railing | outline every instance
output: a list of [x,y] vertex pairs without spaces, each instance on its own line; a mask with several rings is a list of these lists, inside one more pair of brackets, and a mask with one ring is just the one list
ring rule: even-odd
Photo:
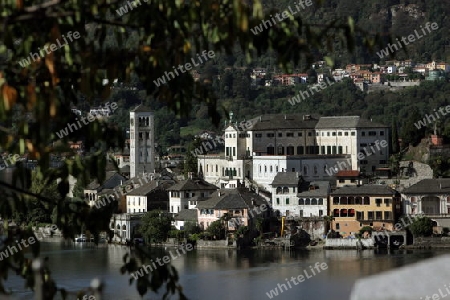
[[[425,216],[431,218],[445,218],[450,217],[450,214],[449,213],[437,214],[430,214],[424,213]],[[412,216],[414,216],[413,214]]]

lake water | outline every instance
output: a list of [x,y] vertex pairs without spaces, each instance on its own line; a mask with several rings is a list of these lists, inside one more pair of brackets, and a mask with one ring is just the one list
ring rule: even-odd
[[[445,252],[418,250],[410,251],[398,250],[390,252],[386,250],[379,252],[372,250],[359,251],[353,250],[341,250],[287,251],[276,249],[264,249],[240,251],[223,249],[218,250],[194,250],[173,260],[173,264],[179,272],[181,284],[189,300],[233,300],[240,299],[251,300],[270,299],[266,293],[282,284],[286,286],[276,299],[285,300],[348,300],[354,281],[359,278],[399,267],[438,255]],[[123,257],[130,249],[124,246],[102,244],[97,248],[88,247],[84,245],[64,246],[58,243],[44,243],[42,245],[42,255],[50,258],[49,265],[58,286],[74,291],[88,287],[92,279],[97,277],[103,280],[106,285],[103,295],[103,300],[133,300],[141,299],[135,287],[128,284],[129,276],[120,274],[119,270],[122,265]],[[32,299],[32,294],[24,289],[24,280],[11,273],[4,285],[15,292],[16,299]],[[313,276],[310,266],[326,263],[327,269]],[[291,287],[287,286],[286,279],[306,275],[304,281],[296,285],[291,282]],[[147,294],[143,299],[162,299],[162,290],[159,295]],[[0,177],[8,178],[12,169],[7,169],[6,172],[0,172]],[[164,257],[161,248],[155,257]]]
[[[286,278],[297,277],[306,272],[309,278],[295,286],[291,280],[291,288],[282,292],[276,299],[333,300],[348,300],[353,283],[359,278],[412,263],[435,256],[443,252],[419,250],[409,251],[399,250],[378,252],[374,250],[357,251],[353,250],[321,250],[292,252],[275,249],[264,249],[240,251],[223,249],[207,250],[190,251],[174,260],[173,264],[180,273],[180,281],[189,300],[201,299],[230,300],[240,299],[251,300],[269,299],[266,293],[280,284],[286,284]],[[129,276],[119,274],[123,255],[129,251],[128,247],[115,245],[100,245],[97,249],[80,245],[62,247],[59,243],[42,243],[42,256],[48,256],[50,260],[49,265],[57,284],[73,291],[89,286],[90,280],[95,277],[101,278],[106,285],[102,299],[129,300],[140,299],[135,287],[128,285]],[[6,282],[6,287],[15,291],[18,299],[32,299],[31,293],[23,290],[23,279],[13,275]],[[318,263],[326,263],[328,268],[313,276],[310,267]],[[143,299],[162,299],[162,292],[158,295],[146,295]],[[160,248],[158,257],[162,257]]]

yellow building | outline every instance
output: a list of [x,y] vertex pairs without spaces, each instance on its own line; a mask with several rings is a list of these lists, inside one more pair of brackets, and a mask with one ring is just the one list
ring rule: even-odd
[[332,222],[332,229],[344,236],[348,236],[359,232],[360,229],[365,226],[370,226],[376,231],[382,230],[393,231],[396,219],[401,211],[400,200],[398,192],[384,185],[362,185],[360,186],[345,186],[338,189],[331,194],[330,208],[330,212],[334,219]]

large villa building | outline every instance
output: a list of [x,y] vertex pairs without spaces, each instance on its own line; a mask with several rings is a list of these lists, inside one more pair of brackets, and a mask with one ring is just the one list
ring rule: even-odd
[[389,140],[389,130],[387,126],[354,116],[315,117],[311,115],[285,114],[281,115],[265,115],[251,120],[252,125],[244,128],[231,120],[224,132],[225,153],[217,155],[198,155],[198,162],[199,173],[204,175],[205,180],[221,188],[225,188],[244,183],[246,178],[264,190],[270,191],[272,182],[278,172],[298,172],[306,180],[328,180],[341,170],[356,170],[368,173],[374,172],[378,167],[386,165],[389,157],[389,149],[387,145]]

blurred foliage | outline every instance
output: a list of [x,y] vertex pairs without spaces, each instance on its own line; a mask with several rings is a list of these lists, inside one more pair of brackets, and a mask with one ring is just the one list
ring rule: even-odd
[[[164,141],[168,144],[177,140],[180,128],[194,108],[200,118],[208,117],[212,124],[219,125],[221,113],[225,116],[232,101],[218,103],[218,96],[236,96],[242,108],[239,115],[255,114],[255,103],[263,99],[248,90],[248,71],[243,71],[231,86],[216,86],[213,79],[226,64],[249,65],[258,55],[275,66],[289,72],[298,67],[304,68],[317,58],[339,61],[340,57],[325,57],[326,53],[337,51],[358,57],[384,45],[380,34],[362,29],[346,12],[356,15],[362,11],[354,1],[331,2],[334,7],[324,1],[317,1],[313,8],[277,24],[257,35],[250,34],[249,30],[269,17],[273,11],[256,0],[251,2],[226,0],[156,0],[142,1],[131,11],[121,16],[116,12],[127,5],[128,1],[106,0],[1,0],[0,55],[0,148],[4,151],[37,160],[35,186],[30,190],[31,175],[25,167],[19,164],[15,170],[12,184],[0,182],[0,214],[5,221],[20,214],[27,215],[33,207],[28,204],[38,199],[46,213],[53,207],[52,220],[67,238],[87,229],[98,240],[99,231],[108,231],[112,214],[117,210],[117,201],[97,209],[88,207],[83,201],[69,201],[65,197],[69,189],[68,175],[72,176],[85,183],[95,179],[102,183],[105,178],[106,151],[110,149],[122,149],[124,145],[128,108],[139,103],[149,104],[157,111],[164,106],[157,122],[164,132]],[[205,64],[200,80],[196,81],[188,71],[158,87],[153,82],[174,66],[186,63],[204,50],[212,50],[224,59]],[[177,292],[184,299],[181,289],[177,284],[178,276],[174,267],[166,266],[138,279],[136,286],[142,296],[149,290],[156,291],[165,285],[166,295]],[[8,269],[13,269],[25,278],[27,287],[34,288],[34,281],[30,279],[30,262],[21,252],[0,262],[0,292],[5,292],[2,280],[7,278]],[[86,124],[70,110],[74,107],[85,110],[107,102],[118,102],[120,109],[110,123],[100,118]],[[362,110],[364,106],[360,93],[349,86],[340,92],[345,99],[339,104],[352,110]],[[285,92],[280,89],[270,90],[266,110],[278,110],[287,104],[276,100]],[[339,17],[326,16],[309,22],[306,16],[314,15],[319,4],[323,4],[325,9],[336,9]],[[52,299],[57,290],[47,271],[41,272],[45,283],[46,299]],[[90,150],[89,156],[82,157],[71,149],[69,142],[80,141]],[[139,268],[135,257],[125,257],[122,272],[132,272]],[[40,49],[42,56],[23,68],[19,63]],[[68,128],[68,124],[78,124],[78,129],[59,139],[55,133]],[[445,5],[433,0],[437,7],[430,7],[431,14],[438,16],[445,12]],[[67,38],[67,45],[54,51],[42,51],[45,47],[62,42]],[[65,157],[58,168],[49,167],[56,157]],[[39,243],[32,247],[34,257],[39,255]],[[143,260],[151,255],[143,250],[138,254]],[[335,102],[331,91],[322,94]],[[22,229],[13,234],[32,235]],[[2,248],[14,242],[9,236]],[[325,109],[332,113],[333,105],[329,104]],[[243,99],[257,100],[245,104]]]

